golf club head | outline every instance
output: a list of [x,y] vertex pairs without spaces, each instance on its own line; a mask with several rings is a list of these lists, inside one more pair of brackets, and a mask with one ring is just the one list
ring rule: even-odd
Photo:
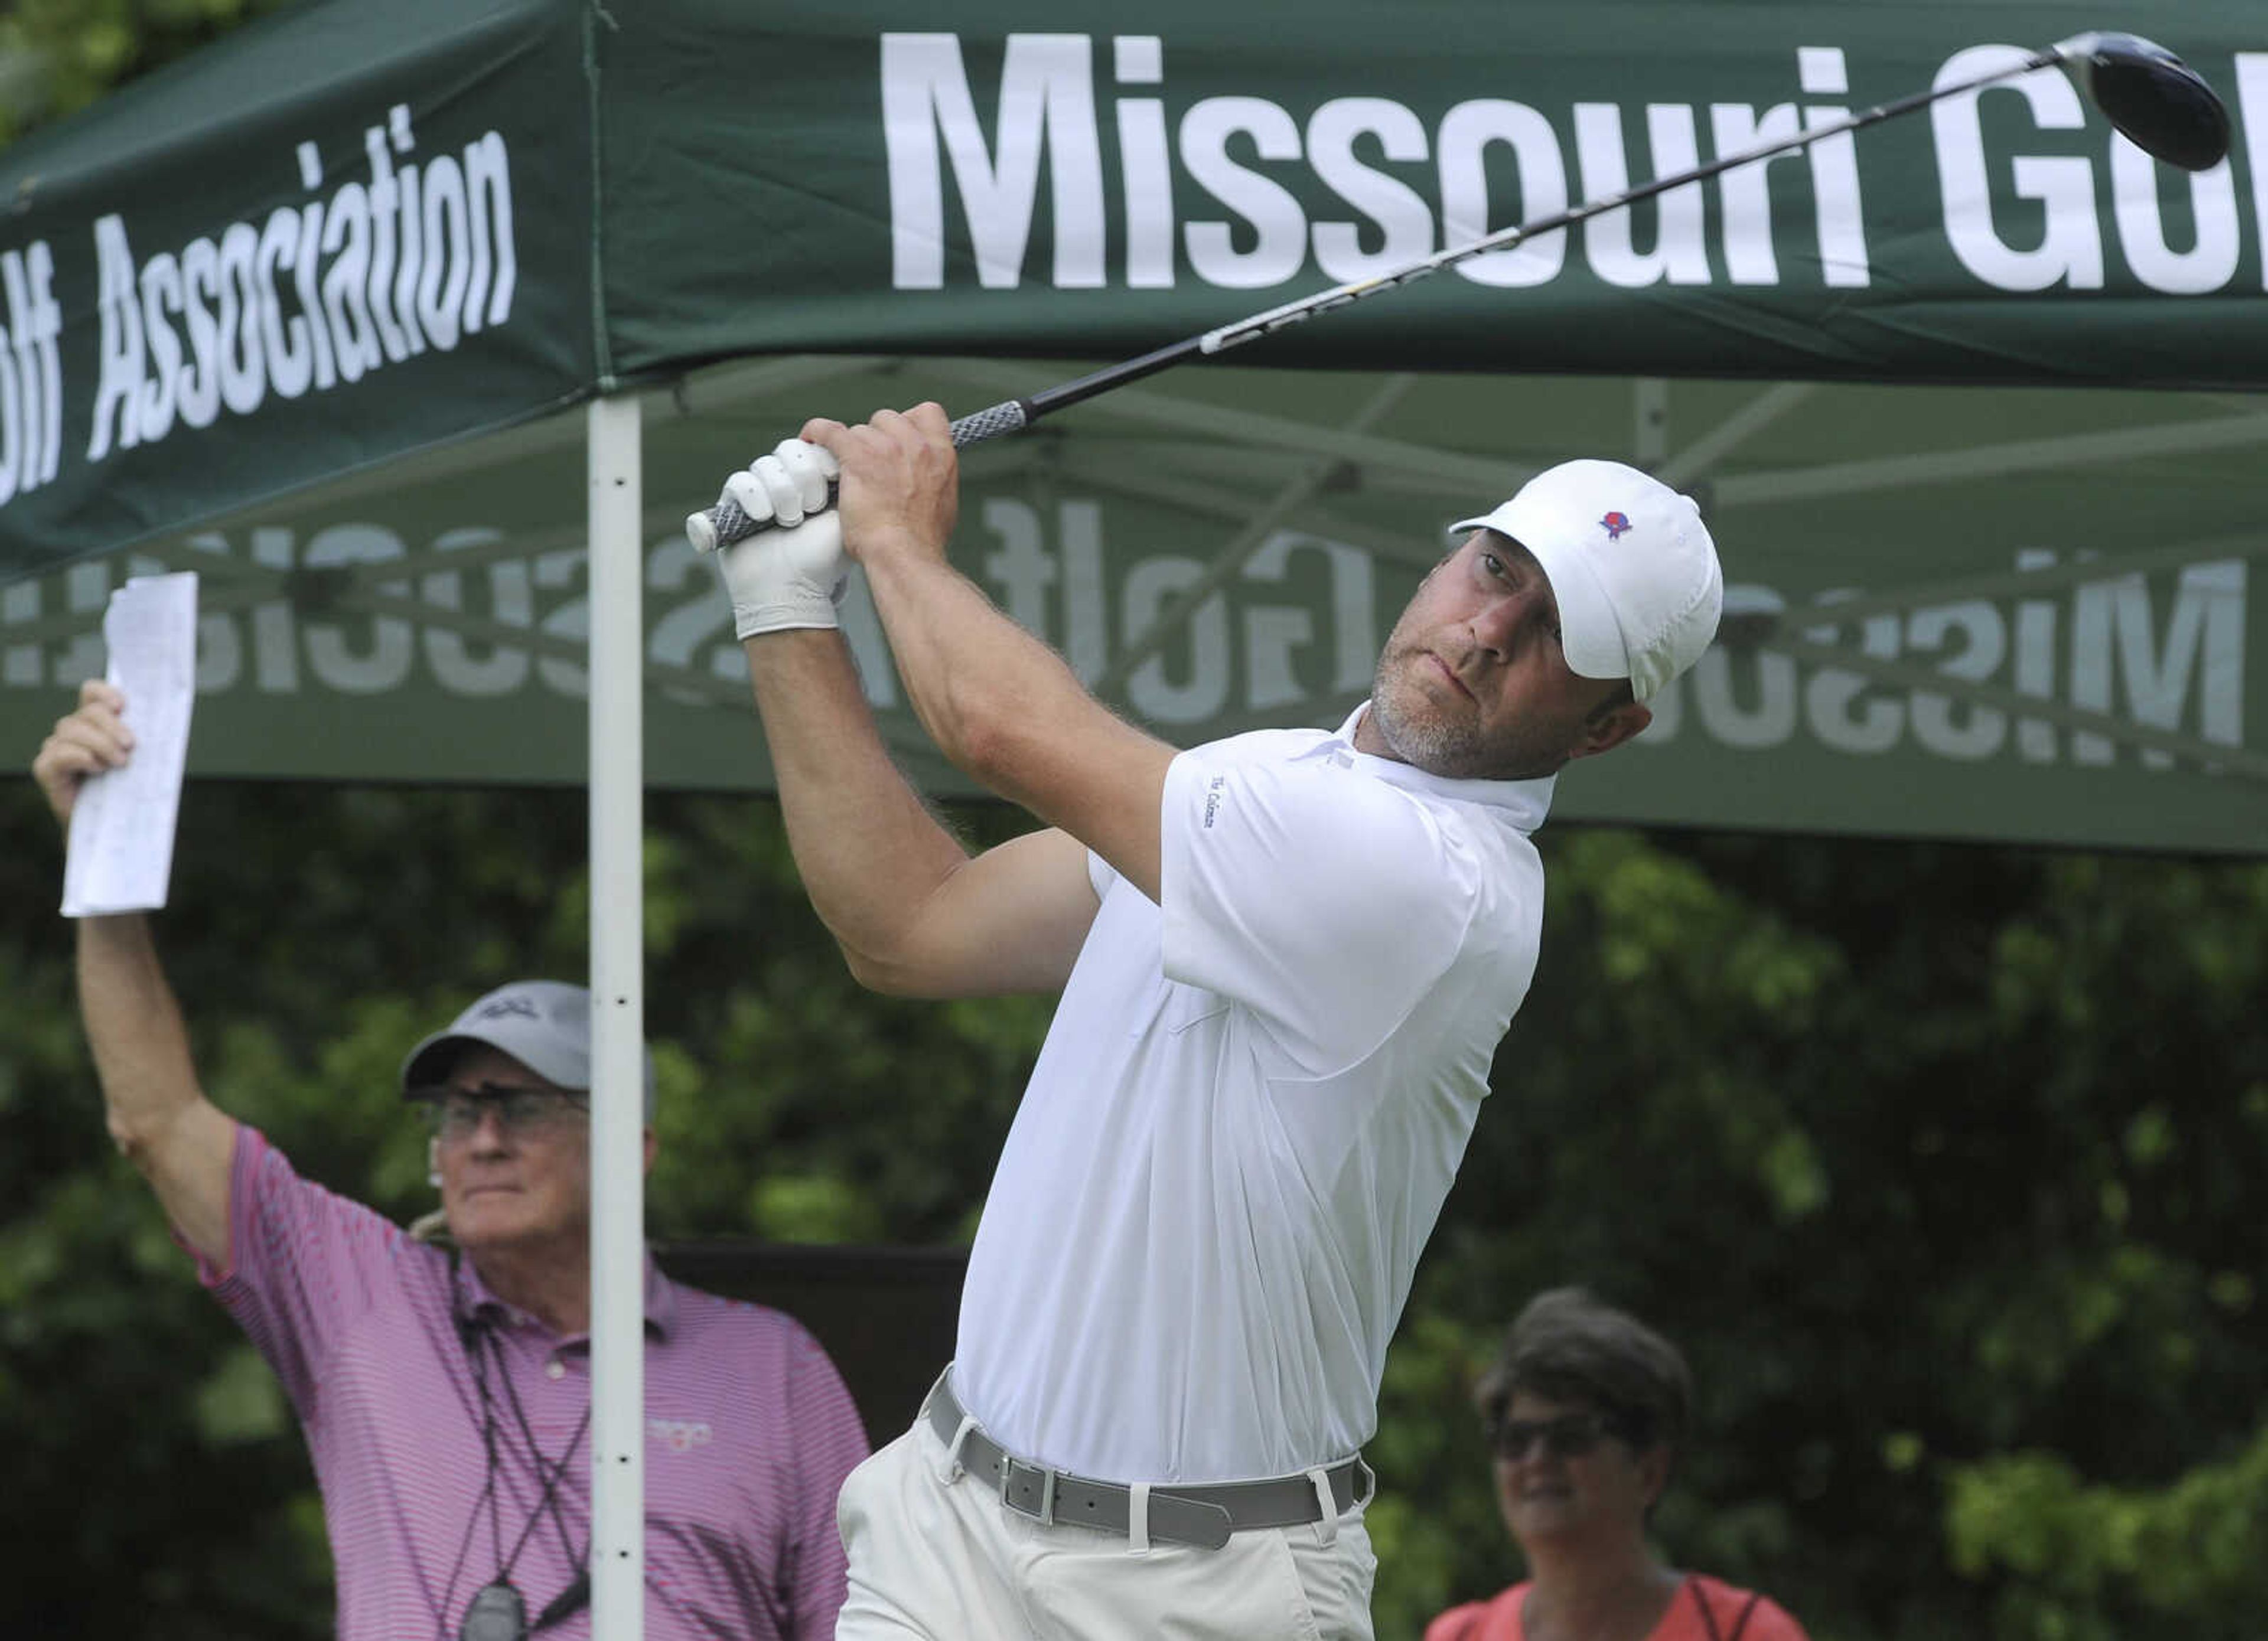
[[2052,48],[2067,76],[2118,131],[2151,156],[2191,172],[2208,170],[2226,158],[2229,140],[2228,119],[2224,106],[2205,80],[2172,53],[2137,35],[2113,32],[2090,32],[2060,42]]

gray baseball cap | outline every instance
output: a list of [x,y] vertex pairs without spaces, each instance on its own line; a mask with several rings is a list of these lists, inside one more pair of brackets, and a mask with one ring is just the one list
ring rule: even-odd
[[[559,1088],[585,1092],[591,1087],[591,997],[586,988],[552,981],[526,980],[509,983],[474,1001],[446,1029],[421,1040],[405,1059],[401,1074],[404,1098],[442,1082],[457,1055],[472,1044],[488,1045],[508,1055]],[[642,1047],[644,1116],[650,1123],[656,1109],[656,1076],[651,1049]]]

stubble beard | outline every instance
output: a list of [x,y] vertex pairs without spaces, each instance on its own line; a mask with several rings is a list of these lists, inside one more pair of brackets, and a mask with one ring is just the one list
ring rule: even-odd
[[1521,779],[1555,773],[1566,761],[1564,755],[1554,760],[1542,748],[1531,745],[1518,725],[1504,725],[1493,737],[1481,725],[1476,706],[1469,717],[1447,713],[1430,700],[1410,676],[1423,651],[1417,647],[1403,649],[1389,644],[1374,673],[1371,713],[1387,746],[1399,760],[1430,774],[1450,779]]
[[1421,700],[1406,700],[1397,690],[1388,664],[1382,662],[1374,682],[1372,710],[1382,738],[1397,759],[1430,773],[1447,776],[1461,772],[1471,754],[1471,736],[1468,729],[1447,722]]
[[1381,737],[1396,757],[1413,767],[1446,778],[1464,778],[1485,774],[1496,749],[1489,747],[1476,717],[1460,720],[1428,700],[1410,674],[1421,663],[1417,651],[1389,651],[1381,660],[1374,678],[1372,707]]

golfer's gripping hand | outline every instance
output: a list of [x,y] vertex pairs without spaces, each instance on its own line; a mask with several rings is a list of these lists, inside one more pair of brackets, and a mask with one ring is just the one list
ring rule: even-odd
[[[801,438],[787,440],[726,482],[724,494],[759,523],[774,526],[719,549],[718,556],[741,638],[794,628],[834,628],[848,561],[907,550],[941,560],[958,513],[958,462],[942,407],[926,402],[904,413],[885,409],[858,426],[815,417],[803,427]],[[838,500],[830,509],[830,486]]]
[[789,438],[725,482],[723,493],[757,522],[776,526],[719,548],[717,558],[734,614],[737,637],[794,629],[834,629],[846,572],[841,519],[829,507],[829,486],[839,472],[835,456],[816,445]]
[[126,765],[134,745],[134,735],[124,721],[125,698],[114,687],[97,678],[82,683],[77,709],[58,721],[33,759],[33,774],[59,821],[67,823],[80,789],[91,776]]
[[882,409],[863,423],[850,425],[815,417],[802,428],[802,438],[829,451],[840,463],[839,500],[847,553],[872,571],[882,559],[906,556],[942,561],[958,515],[958,460],[946,412],[932,401],[903,411]]

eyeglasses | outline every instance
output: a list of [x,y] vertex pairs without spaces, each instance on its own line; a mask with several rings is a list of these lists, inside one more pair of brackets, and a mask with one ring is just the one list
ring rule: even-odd
[[1594,1451],[1605,1436],[1624,1434],[1619,1424],[1607,1413],[1594,1411],[1561,1415],[1546,1420],[1516,1420],[1499,1417],[1490,1422],[1486,1434],[1498,1458],[1514,1464],[1524,1461],[1542,1446],[1558,1459],[1583,1458]]
[[589,1098],[584,1093],[551,1088],[483,1082],[468,1089],[447,1085],[413,1090],[410,1097],[428,1103],[432,1127],[438,1137],[452,1141],[462,1140],[476,1131],[485,1115],[493,1112],[500,1130],[508,1134],[526,1134],[564,1124],[574,1118],[587,1116]]

